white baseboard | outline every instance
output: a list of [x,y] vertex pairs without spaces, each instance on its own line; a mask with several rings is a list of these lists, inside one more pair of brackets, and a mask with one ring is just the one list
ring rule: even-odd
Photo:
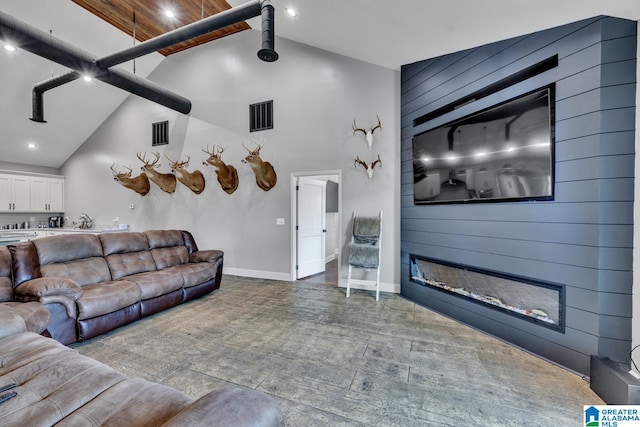
[[335,253],[327,256],[326,255],[325,262],[326,263],[328,263],[336,259],[336,255]]
[[[351,279],[351,288],[354,289],[371,290],[375,291],[375,282],[366,280]],[[399,294],[400,292],[400,284],[396,284],[387,282],[380,282],[380,292],[394,293]],[[339,282],[339,287],[346,288],[347,286],[347,281],[345,278],[341,278]]]
[[291,281],[291,277],[289,273],[285,273],[266,271],[244,269],[223,267],[223,274],[233,275],[238,276],[264,279],[286,281]]
[[[223,267],[223,274],[233,275],[237,276],[273,280],[286,281],[290,282],[291,278],[290,274],[286,273],[266,271],[234,268]],[[351,279],[351,288],[354,289],[371,290],[375,291],[375,282],[358,279]],[[399,294],[400,292],[400,284],[396,284],[387,282],[380,282],[380,292],[394,293]],[[346,288],[347,284],[347,278],[340,278],[338,287]]]

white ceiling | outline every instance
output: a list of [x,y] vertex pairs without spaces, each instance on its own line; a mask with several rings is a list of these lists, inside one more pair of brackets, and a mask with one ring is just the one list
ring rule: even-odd
[[[635,20],[640,19],[640,0],[395,0],[271,0],[276,9],[276,35],[398,71],[401,65],[599,15],[608,15]],[[45,93],[45,124],[31,122],[31,90],[35,84],[68,71],[63,67],[26,52],[10,53],[0,49],[0,161],[58,168],[114,110],[127,97],[127,93],[100,82],[77,81]],[[0,0],[0,10],[56,36],[99,57],[131,46],[131,38],[105,23],[68,0]],[[136,74],[146,77],[163,59],[159,54],[153,54],[136,60]],[[284,7],[293,7],[300,13],[295,19],[284,15]],[[29,142],[36,142],[38,149],[30,152],[25,146]],[[254,28],[260,29],[258,17],[248,22]],[[227,0],[234,7],[247,0]],[[123,69],[132,71],[132,63],[122,64]]]

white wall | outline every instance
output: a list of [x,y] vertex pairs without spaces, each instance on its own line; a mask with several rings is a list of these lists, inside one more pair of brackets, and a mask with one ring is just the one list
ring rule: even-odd
[[[279,61],[269,64],[257,60],[256,53],[260,46],[259,32],[250,30],[167,57],[149,79],[192,100],[194,108],[188,117],[131,95],[60,169],[66,177],[67,214],[71,219],[86,211],[99,224],[110,224],[115,216],[135,230],[158,228],[183,228],[192,231],[200,247],[225,250],[225,268],[261,277],[288,278],[290,270],[290,175],[294,172],[343,170],[342,247],[345,260],[344,244],[351,213],[355,208],[362,215],[374,215],[380,210],[384,210],[382,282],[399,284],[399,128],[399,72],[372,65],[283,39],[277,39],[276,48],[280,55]],[[175,194],[163,193],[154,185],[145,198],[113,182],[109,166],[113,163],[132,165],[136,173],[141,163],[135,158],[138,151],[151,152],[150,139],[151,122],[170,121],[170,144],[158,151],[191,155],[190,169],[200,168],[207,179],[207,188],[198,196],[179,184]],[[278,184],[266,193],[257,187],[249,166],[239,161],[247,154],[242,144],[250,146],[249,138],[264,138],[262,157],[273,164],[278,175]],[[220,144],[226,147],[222,159],[238,168],[240,183],[238,190],[230,196],[221,190],[212,170],[200,164],[207,156],[200,150],[209,144]],[[251,134],[248,130],[248,104],[274,99],[275,129]],[[361,127],[374,126],[376,114],[382,119],[382,132],[377,133],[373,151],[369,152],[361,135],[354,135],[351,126],[355,118]],[[363,169],[356,169],[353,163],[355,155],[368,162],[380,154],[383,164],[369,183]],[[276,225],[276,217],[285,217],[286,225]],[[161,171],[169,171],[163,158]],[[132,202],[136,209],[127,208]]]

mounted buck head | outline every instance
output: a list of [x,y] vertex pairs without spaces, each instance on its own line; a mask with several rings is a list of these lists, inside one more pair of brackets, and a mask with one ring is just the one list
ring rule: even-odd
[[201,171],[197,170],[190,174],[186,168],[189,164],[190,156],[186,155],[186,161],[180,162],[172,159],[165,154],[165,156],[170,163],[171,170],[178,180],[196,194],[200,194],[205,188],[205,180]]
[[231,165],[226,165],[224,161],[221,160],[221,155],[224,150],[224,148],[214,145],[213,150],[205,149],[201,150],[209,155],[208,159],[202,165],[208,165],[213,167],[216,173],[218,181],[224,191],[228,194],[232,194],[238,187],[238,174],[236,168]]
[[117,164],[114,164],[110,167],[113,174],[113,178],[120,184],[129,189],[130,189],[143,196],[147,194],[150,190],[150,186],[148,178],[145,173],[141,173],[136,177],[131,179],[132,171],[131,167],[126,167],[127,170],[128,168],[128,172],[119,172],[116,168]]
[[352,124],[354,134],[357,132],[362,132],[365,136],[365,137],[368,147],[369,150],[372,150],[372,147],[374,139],[374,134],[375,130],[380,129],[381,129],[381,123],[379,117],[376,115],[378,122],[378,124],[374,127],[369,130],[366,130],[362,128],[357,127],[355,119],[353,125]]
[[354,166],[360,165],[361,166],[365,169],[368,177],[368,180],[371,181],[374,173],[374,170],[375,166],[379,164],[381,168],[381,160],[379,154],[376,160],[370,164],[368,164],[357,157],[354,161]]
[[164,192],[171,193],[175,192],[176,184],[176,177],[170,173],[160,173],[154,169],[162,166],[157,163],[160,157],[160,153],[153,153],[155,159],[149,162],[146,158],[146,152],[143,156],[139,152],[136,157],[145,164],[141,168],[141,169],[151,181],[158,185]]
[[276,173],[272,165],[268,162],[263,162],[260,156],[261,145],[251,139],[251,141],[258,147],[252,151],[243,144],[243,147],[250,153],[241,161],[244,163],[248,163],[252,168],[256,178],[256,182],[259,187],[265,191],[268,191],[276,185],[277,179]]

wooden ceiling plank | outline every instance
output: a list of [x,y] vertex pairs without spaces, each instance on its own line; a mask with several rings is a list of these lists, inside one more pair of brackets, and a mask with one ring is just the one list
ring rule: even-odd
[[[127,34],[133,38],[133,14],[135,9],[136,22],[135,27],[136,40],[141,42],[197,21],[201,19],[203,14],[205,18],[231,8],[226,0],[173,0],[176,16],[175,18],[168,18],[164,16],[158,0],[73,0],[73,2]],[[251,28],[245,21],[227,27],[158,51],[165,56],[232,34]]]

